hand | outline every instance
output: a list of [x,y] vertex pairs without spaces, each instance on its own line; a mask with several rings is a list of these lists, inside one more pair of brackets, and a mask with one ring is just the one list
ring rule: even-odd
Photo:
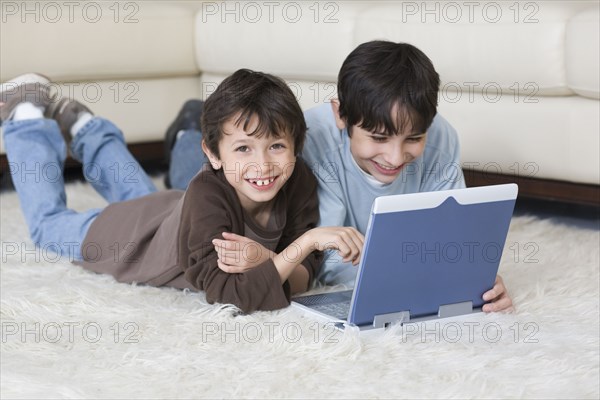
[[355,266],[359,262],[364,242],[364,237],[357,229],[350,227],[318,227],[307,232],[313,250],[317,250],[322,251],[328,249],[336,249],[345,262],[352,262]]
[[485,312],[496,312],[500,311],[507,312],[513,312],[514,310],[513,304],[511,299],[508,294],[502,278],[498,275],[496,278],[494,287],[490,290],[483,294],[483,300],[492,302],[484,305],[482,309]]
[[224,232],[223,236],[225,240],[215,239],[212,242],[218,255],[218,267],[225,272],[230,273],[242,273],[255,267],[261,264],[274,256],[274,253],[258,243],[246,237],[232,233]]

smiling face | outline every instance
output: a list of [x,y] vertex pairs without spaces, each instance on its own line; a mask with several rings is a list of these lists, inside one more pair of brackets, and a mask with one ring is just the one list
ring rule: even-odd
[[[426,132],[412,132],[411,124],[406,124],[405,131],[399,134],[391,135],[379,131],[370,132],[357,125],[348,128],[350,135],[350,150],[353,157],[359,167],[380,182],[386,184],[392,183],[400,174],[404,167],[423,154],[426,141]],[[339,103],[332,102],[338,128],[343,129],[346,123],[339,117]],[[397,115],[396,110],[392,110],[393,115]]]
[[403,168],[409,163],[420,156],[424,151],[426,139],[426,133],[411,133],[389,136],[382,133],[369,132],[357,126],[353,126],[350,141],[350,149],[353,157],[360,168],[364,171],[371,175],[380,182],[386,184],[392,183],[400,174]]
[[253,213],[259,208],[266,205],[273,200],[279,191],[290,177],[294,169],[296,158],[294,154],[294,144],[290,135],[282,133],[279,137],[268,134],[248,134],[255,131],[259,123],[257,116],[251,116],[246,130],[243,129],[243,123],[236,125],[237,115],[223,123],[223,135],[218,145],[219,151],[219,157],[211,153],[203,141],[203,149],[207,155],[214,169],[222,168],[228,183],[234,188],[242,206],[246,212]]

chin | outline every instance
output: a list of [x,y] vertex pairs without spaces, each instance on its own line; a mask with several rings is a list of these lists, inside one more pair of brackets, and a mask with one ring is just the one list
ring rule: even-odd
[[389,184],[395,181],[398,177],[398,175],[392,176],[385,176],[373,175],[376,180],[381,183],[385,184]]
[[264,203],[268,202],[272,200],[277,196],[278,191],[273,194],[269,193],[261,194],[250,196],[248,196],[253,202],[258,203]]
[[401,173],[397,173],[393,175],[387,175],[379,173],[379,171],[375,170],[370,170],[369,173],[371,176],[381,183],[389,184],[396,180],[400,174]]

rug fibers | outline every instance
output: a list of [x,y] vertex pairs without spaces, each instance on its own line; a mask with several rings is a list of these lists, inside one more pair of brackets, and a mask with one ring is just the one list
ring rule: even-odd
[[[32,245],[14,192],[6,191],[0,195],[2,262],[0,271],[2,340],[0,398],[13,398],[509,398],[599,398],[599,292],[600,232],[527,216],[513,217],[500,269],[516,305],[515,313],[477,314],[456,319],[361,334],[351,329],[341,333],[291,308],[240,316],[233,307],[207,304],[203,294],[117,283],[112,277],[93,274]],[[67,185],[68,206],[77,210],[105,205],[88,184],[76,182]]]

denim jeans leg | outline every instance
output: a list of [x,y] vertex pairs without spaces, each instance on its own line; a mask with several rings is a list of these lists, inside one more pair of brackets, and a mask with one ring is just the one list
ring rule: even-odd
[[81,245],[90,226],[102,209],[93,209],[80,213],[67,208],[63,177],[64,161],[66,157],[66,146],[56,121],[45,119],[31,119],[19,121],[6,121],[3,126],[6,151],[12,180],[19,198],[22,210],[33,242],[45,250],[50,250],[71,261],[81,261]]
[[185,130],[176,141],[171,154],[171,162],[169,168],[169,179],[173,189],[186,190],[189,183],[192,179],[201,169],[208,160],[202,149],[201,143],[202,141],[202,132],[195,130]]
[[96,191],[110,203],[138,198],[157,191],[155,186],[137,161],[128,150],[122,133],[114,124],[104,118],[94,117],[81,128],[71,143],[71,149],[73,156],[83,164],[83,172],[86,179],[94,187]]

